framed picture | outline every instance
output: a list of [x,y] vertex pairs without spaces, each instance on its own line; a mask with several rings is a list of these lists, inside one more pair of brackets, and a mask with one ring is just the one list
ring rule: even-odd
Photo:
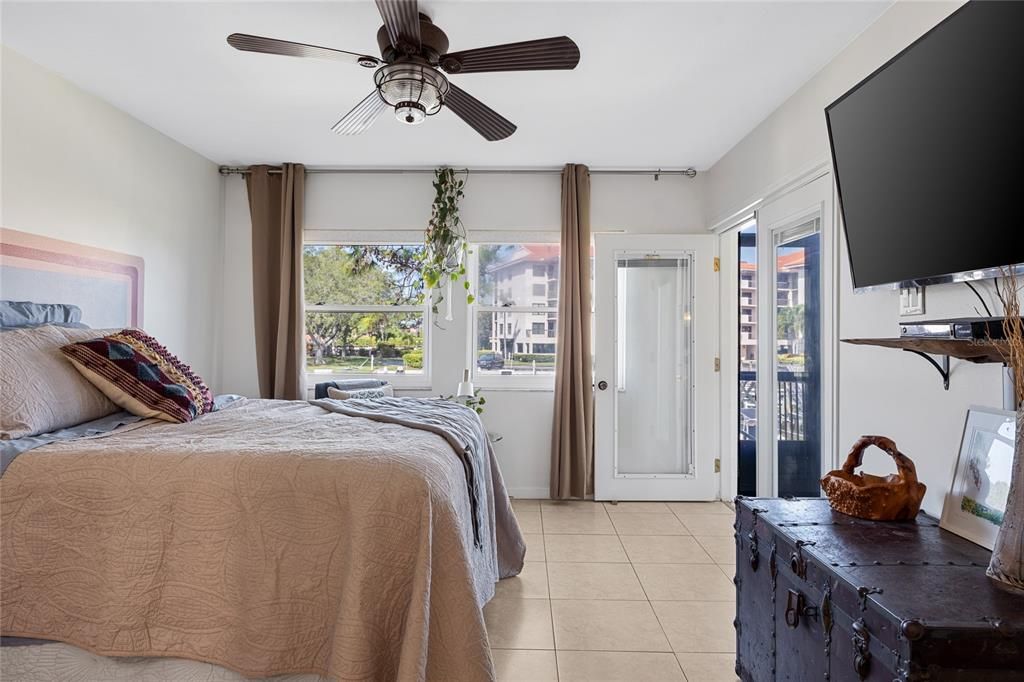
[[1015,413],[983,407],[971,406],[968,412],[952,483],[944,502],[940,526],[986,548],[991,550],[1003,518],[1008,497],[1014,452]]

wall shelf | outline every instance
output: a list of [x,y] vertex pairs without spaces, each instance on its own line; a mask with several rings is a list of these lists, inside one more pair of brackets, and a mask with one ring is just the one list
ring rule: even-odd
[[[893,348],[916,354],[924,358],[936,368],[942,378],[945,390],[949,390],[950,364],[951,357],[975,363],[995,363],[1004,364],[1005,360],[999,343],[991,340],[970,340],[908,337],[903,338],[843,339],[845,343]],[[940,356],[942,360],[941,364],[932,356]]]

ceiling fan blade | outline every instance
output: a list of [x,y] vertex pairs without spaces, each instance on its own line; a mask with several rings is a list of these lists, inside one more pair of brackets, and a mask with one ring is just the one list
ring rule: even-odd
[[367,66],[374,66],[380,63],[380,59],[372,56],[301,43],[247,34],[234,33],[228,36],[227,41],[230,45],[238,50],[288,56],[328,59]]
[[440,60],[440,66],[449,73],[464,73],[536,70],[575,69],[580,59],[579,47],[568,37],[562,36],[474,49],[444,55]]
[[469,125],[489,141],[496,141],[504,139],[512,135],[518,129],[515,125],[455,85],[450,83],[449,90],[444,100],[444,104]]
[[374,90],[336,123],[332,127],[332,131],[341,135],[353,135],[361,133],[369,128],[389,105],[383,101],[376,90]]
[[420,20],[417,0],[376,0],[377,7],[384,21],[391,44],[398,52],[411,53],[418,52],[421,47]]

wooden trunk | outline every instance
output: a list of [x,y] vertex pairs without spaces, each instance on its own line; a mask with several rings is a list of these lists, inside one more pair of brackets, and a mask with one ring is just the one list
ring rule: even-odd
[[828,680],[832,682],[997,682],[1024,681],[1024,597],[999,588],[985,573],[991,553],[972,543],[939,528],[936,520],[921,513],[914,522],[877,522],[853,518],[832,510],[826,499],[740,498],[736,503],[737,673],[745,682]]

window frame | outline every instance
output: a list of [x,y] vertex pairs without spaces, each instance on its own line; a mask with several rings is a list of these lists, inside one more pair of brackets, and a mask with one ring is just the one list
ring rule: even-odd
[[[344,372],[313,372],[309,366],[304,364],[304,372],[309,390],[312,391],[315,383],[343,380],[380,378],[386,380],[397,389],[408,390],[432,390],[432,335],[433,319],[429,297],[420,305],[408,304],[396,305],[306,304],[303,295],[303,326],[306,312],[337,313],[423,313],[422,349],[423,353],[423,371],[418,374],[372,374]],[[303,246],[413,245],[423,245],[423,233],[415,231],[359,231],[305,230],[303,237]],[[305,351],[302,358],[305,364]]]
[[[477,336],[480,313],[503,312],[528,314],[558,314],[557,298],[556,305],[531,305],[506,307],[481,304],[481,297],[467,307],[468,320],[467,361],[475,387],[492,391],[537,391],[550,392],[554,391],[555,373],[532,375],[503,375],[482,373],[477,366]],[[479,287],[479,266],[478,255],[480,246],[512,244],[549,244],[560,245],[560,234],[552,232],[509,232],[487,231],[470,234],[470,255],[467,270],[474,293]],[[559,251],[559,282],[561,277],[561,255]],[[558,353],[556,332],[556,357]]]

